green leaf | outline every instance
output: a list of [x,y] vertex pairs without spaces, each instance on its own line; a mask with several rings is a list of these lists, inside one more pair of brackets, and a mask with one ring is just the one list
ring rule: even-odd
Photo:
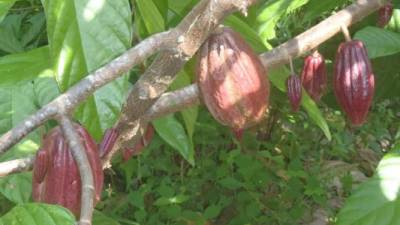
[[194,150],[186,134],[184,129],[177,119],[172,115],[164,117],[155,120],[151,123],[154,125],[155,129],[162,139],[170,145],[180,153],[184,159],[186,159],[190,164],[194,166]]
[[221,185],[221,186],[231,190],[235,190],[240,188],[243,187],[243,183],[232,177],[227,177],[217,182]]
[[0,24],[6,15],[7,15],[8,11],[13,5],[16,1],[17,0],[1,0],[0,3]]
[[386,27],[387,28],[395,32],[400,33],[400,9],[395,9],[393,10],[393,14],[391,18],[391,19]]
[[270,45],[265,41],[275,38],[276,34],[275,33],[275,28],[277,23],[281,17],[288,14],[307,3],[309,0],[275,0],[271,1],[268,1],[265,3],[257,17],[257,20],[260,25],[258,31],[259,35],[265,46]]
[[15,174],[0,178],[0,192],[8,199],[13,202],[18,204],[21,203],[25,203],[29,202],[31,195],[31,188],[32,184],[31,173],[23,173],[19,174]]
[[140,14],[147,29],[149,35],[155,33],[161,32],[165,30],[165,25],[163,17],[157,7],[154,3],[153,0],[136,0],[136,3],[138,7],[138,10]]
[[240,33],[241,35],[246,41],[248,43],[252,46],[253,49],[259,53],[264,52],[268,49],[270,49],[273,47],[270,45],[263,45],[268,42],[263,42],[258,35],[256,31],[238,17],[234,15],[230,15],[224,20],[224,24],[231,27],[236,31]]
[[400,206],[400,200],[399,196],[400,192],[400,178],[397,173],[400,169],[400,153],[399,155],[400,146],[396,146],[394,150],[395,152],[387,154],[381,161],[378,166],[376,174],[366,182],[360,185],[357,189],[347,200],[344,206],[340,211],[337,217],[337,225],[369,225],[373,224],[388,225],[400,224],[400,215],[397,213]]
[[[322,112],[320,111],[318,107],[308,94],[303,89],[302,96],[302,100],[301,104],[307,112],[310,117],[323,132],[328,140],[330,141],[331,139],[331,134],[328,126],[326,121],[323,116]],[[273,85],[283,92],[286,92],[286,87],[285,83],[290,73],[290,72],[286,67],[282,66],[283,67],[276,68],[270,71],[269,72],[269,79]]]
[[29,203],[16,206],[10,211],[1,218],[1,223],[9,225],[52,225],[71,225],[75,224],[75,219],[73,215],[66,209],[59,206],[53,205],[34,203]]
[[[193,146],[193,136],[197,119],[198,113],[198,106],[192,106],[185,109],[180,112],[183,118],[187,133],[190,140],[191,146]],[[176,89],[182,88],[191,84],[191,80],[189,75],[187,74],[185,70],[181,70],[178,74],[177,77],[171,86],[171,90],[178,90]]]
[[223,208],[219,205],[211,205],[205,210],[204,215],[206,219],[212,219],[217,217],[220,213],[222,209]]
[[349,1],[347,0],[324,0],[324,5],[323,3],[322,5],[320,0],[309,0],[308,4],[305,6],[304,13],[305,11],[304,20],[307,21],[313,20],[316,18],[321,16],[325,12],[329,12],[337,7],[342,5]]
[[367,49],[369,58],[373,58],[385,56],[395,54],[400,52],[400,34],[387,30],[375,27],[366,27],[359,31],[355,34],[354,39],[362,40],[364,42]]
[[112,218],[106,215],[99,211],[95,210],[94,209],[93,218],[92,224],[95,225],[120,225],[120,223]]
[[10,85],[15,84],[22,81],[31,80],[35,78],[40,76],[45,70],[50,68],[51,64],[49,53],[49,49],[47,46],[32,50],[27,52],[12,54],[5,56],[0,58],[0,75],[1,73],[0,85]]
[[[80,80],[90,72],[95,70],[123,52],[130,46],[131,38],[131,12],[128,0],[112,1],[100,1],[78,0],[65,1],[63,0],[43,0],[47,19],[47,28],[50,46],[50,54],[53,61],[57,81],[62,93]],[[118,116],[120,109],[129,86],[127,76],[124,76],[96,91],[77,111],[75,115],[85,126],[95,138],[99,139],[105,129],[111,126]]]

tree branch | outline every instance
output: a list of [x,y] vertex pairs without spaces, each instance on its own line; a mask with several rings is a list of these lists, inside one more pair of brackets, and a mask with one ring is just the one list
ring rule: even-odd
[[80,219],[78,225],[90,225],[92,217],[94,206],[94,195],[95,191],[94,184],[93,172],[90,165],[86,152],[83,146],[80,138],[74,127],[72,122],[66,115],[62,115],[58,120],[64,135],[68,143],[69,148],[78,167],[82,186],[81,191],[81,210]]

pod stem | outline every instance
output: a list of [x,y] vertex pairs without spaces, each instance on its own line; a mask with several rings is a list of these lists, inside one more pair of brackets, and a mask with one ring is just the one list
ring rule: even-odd
[[289,57],[289,61],[290,65],[291,73],[292,74],[294,75],[295,73],[292,59],[293,58]]
[[348,29],[347,26],[343,25],[341,25],[341,30],[345,38],[345,39],[347,42],[352,41],[352,38],[351,37]]

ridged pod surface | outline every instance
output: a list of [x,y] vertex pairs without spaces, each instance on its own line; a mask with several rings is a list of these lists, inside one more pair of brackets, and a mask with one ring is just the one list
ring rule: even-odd
[[[34,201],[60,205],[69,209],[78,218],[80,214],[81,202],[81,181],[78,168],[68,146],[67,141],[64,137],[60,127],[54,127],[45,137],[41,147],[37,154],[33,169],[32,193]],[[93,172],[95,188],[95,203],[99,201],[103,185],[103,172],[97,146],[95,142],[85,128],[75,123],[75,128],[79,135],[86,152],[89,162]]]
[[210,36],[203,45],[200,51],[200,58],[197,69],[197,80],[202,98],[208,109],[215,119],[222,124],[238,130],[250,127],[263,119],[268,106],[269,92],[269,84],[267,78],[267,74],[262,64],[257,55],[245,41],[240,36],[240,35],[229,28],[222,28]]
[[368,57],[367,52],[362,42],[358,40],[352,40],[340,44],[336,55],[336,59],[334,69],[334,90],[338,103],[347,115],[353,125],[360,125],[364,123],[366,119],[370,105],[371,105],[374,93],[374,76],[369,58]]
[[389,22],[392,16],[393,12],[393,5],[391,1],[390,1],[387,3],[378,10],[378,26],[381,27],[385,27]]
[[298,111],[300,106],[302,95],[302,86],[300,78],[295,74],[291,74],[288,78],[286,83],[287,87],[287,93],[292,110],[296,112],[297,111]]
[[301,76],[301,82],[303,86],[309,95],[317,102],[319,101],[326,87],[327,79],[327,75],[326,71],[325,60],[323,56],[317,51],[307,56],[304,60],[304,64]]

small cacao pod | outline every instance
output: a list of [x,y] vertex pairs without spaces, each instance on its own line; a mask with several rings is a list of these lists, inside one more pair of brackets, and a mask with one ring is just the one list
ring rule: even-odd
[[[80,214],[81,202],[81,181],[78,168],[62,132],[60,127],[55,127],[44,138],[41,148],[37,153],[35,162],[33,168],[32,192],[34,201],[52,204],[57,204],[69,209],[78,218]],[[100,200],[103,183],[103,172],[98,150],[95,142],[85,128],[75,123],[74,127],[79,135],[86,152],[93,174],[95,190],[95,203]]]
[[260,60],[257,55],[238,33],[229,28],[224,27],[212,34],[206,41],[201,48],[200,53],[200,59],[197,66],[197,80],[200,92],[203,100],[208,109],[215,119],[222,124],[228,126],[237,130],[247,128],[262,120],[268,106],[269,90],[269,85],[266,72]]
[[365,122],[374,93],[374,76],[369,58],[368,57],[367,52],[362,42],[358,40],[346,41],[348,42],[341,43],[337,51],[334,69],[334,90],[338,103],[347,115],[353,125],[360,125]]
[[152,139],[154,135],[154,129],[152,125],[150,123],[140,141],[137,142],[133,148],[128,148],[123,151],[123,157],[124,161],[125,161],[129,160],[132,156],[139,155],[145,147],[149,144]]
[[385,27],[389,22],[392,16],[393,12],[393,5],[391,1],[390,1],[387,3],[378,10],[378,23],[377,23],[379,27]]
[[101,144],[100,142],[99,148],[100,158],[102,158],[109,153],[112,149],[119,135],[116,129],[114,128],[107,128],[105,132]]
[[300,78],[295,74],[291,74],[288,78],[286,83],[287,89],[287,94],[293,111],[295,112],[299,110],[300,102],[301,104],[302,92],[302,86]]
[[301,76],[301,82],[303,86],[309,95],[317,102],[319,101],[325,89],[327,81],[327,76],[326,72],[325,59],[318,51],[314,51],[311,55],[307,56],[304,60],[304,64]]

